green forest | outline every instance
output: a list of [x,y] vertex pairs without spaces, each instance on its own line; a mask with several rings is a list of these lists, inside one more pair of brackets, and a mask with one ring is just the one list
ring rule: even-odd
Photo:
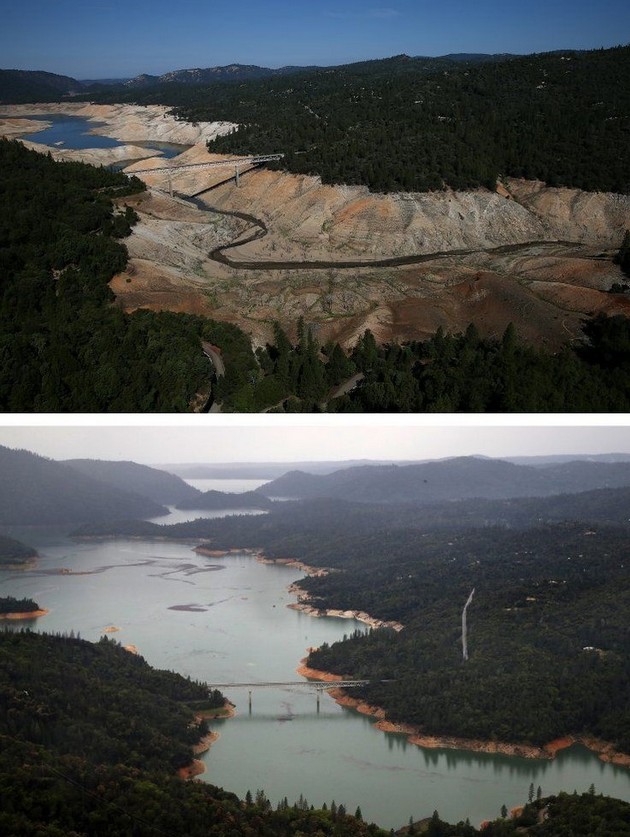
[[[430,818],[399,831],[400,835],[425,835],[429,837],[472,837],[478,833],[491,837],[510,837],[514,835],[531,835],[535,837],[592,837],[599,834],[608,837],[620,837],[630,834],[630,805],[625,802],[598,795],[593,787],[590,791],[581,795],[564,793],[536,800],[532,798],[521,809],[516,809],[510,817],[505,809],[501,818],[485,823],[479,832],[467,823],[452,825],[441,821],[437,812]],[[530,788],[530,798],[534,789]]]
[[630,319],[622,316],[609,317],[599,315],[583,323],[583,342],[554,354],[521,343],[513,327],[509,325],[501,338],[481,338],[473,324],[462,334],[446,334],[440,329],[428,341],[378,346],[370,333],[366,331],[349,358],[364,376],[359,386],[342,398],[329,402],[328,410],[340,412],[562,412],[627,412],[630,408]]
[[[368,685],[361,696],[386,709],[388,719],[414,723],[428,733],[541,745],[565,734],[592,735],[611,742],[624,752],[630,752],[630,718],[624,697],[630,677],[628,633],[621,615],[630,603],[630,581],[627,565],[627,530],[567,523],[519,532],[488,528],[468,533],[435,535],[405,531],[366,537],[345,545],[342,572],[299,582],[319,608],[361,609],[380,619],[401,621],[406,627],[399,633],[384,629],[362,634],[312,653],[308,661],[315,667],[357,677],[396,681]],[[476,591],[468,611],[468,661],[463,660],[461,612],[472,589]]]
[[[11,412],[179,412],[189,411],[196,393],[210,394],[211,367],[201,352],[201,338],[222,343],[230,360],[244,356],[247,339],[238,329],[180,314],[139,310],[127,316],[117,307],[107,282],[128,263],[126,249],[119,239],[129,233],[137,215],[124,204],[124,195],[145,188],[140,180],[80,163],[56,163],[50,158],[24,148],[20,143],[0,139],[0,165],[4,174],[0,186],[0,410]],[[230,378],[222,386],[229,392]]]
[[16,613],[30,613],[40,610],[40,606],[35,601],[30,598],[24,598],[20,599],[10,596],[0,597],[0,615]]
[[458,62],[402,56],[263,79],[199,86],[165,84],[143,90],[114,88],[97,96],[98,101],[156,103],[172,106],[180,117],[192,121],[222,120],[239,123],[238,131],[209,143],[211,152],[248,154],[285,153],[281,166],[293,172],[320,175],[324,182],[367,185],[374,192],[494,188],[498,177],[522,177],[542,180],[550,185],[624,193],[630,192],[630,165],[627,154],[630,125],[630,89],[625,81],[630,74],[630,46],[603,50],[554,52],[485,62]]
[[[256,349],[257,366],[250,354],[248,368],[231,376],[224,404],[225,411],[328,412],[630,412],[630,318],[600,315],[584,321],[582,341],[555,354],[523,344],[511,324],[500,338],[482,338],[472,323],[464,333],[447,334],[440,328],[429,340],[379,345],[370,331],[366,331],[348,355],[334,342],[320,346],[301,317],[298,322],[296,343],[292,343],[278,323],[274,324],[274,341]],[[351,392],[333,398],[335,388],[355,375],[360,376]]]

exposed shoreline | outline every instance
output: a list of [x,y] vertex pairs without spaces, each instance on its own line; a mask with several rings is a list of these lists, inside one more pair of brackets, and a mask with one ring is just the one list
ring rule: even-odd
[[[385,709],[351,697],[343,689],[332,689],[328,691],[338,704],[354,709],[364,715],[376,718],[374,726],[382,732],[407,735],[408,742],[427,749],[456,749],[525,758],[551,760],[562,750],[579,743],[598,755],[600,761],[623,767],[630,768],[630,755],[617,751],[611,743],[589,736],[579,736],[567,735],[539,747],[531,745],[476,739],[466,739],[453,736],[438,736],[428,735],[420,728],[411,724],[387,721]],[[405,627],[399,623],[382,621],[360,611],[342,611],[318,608],[306,601],[307,593],[299,588],[299,583],[295,582],[286,589],[300,600],[287,606],[292,609],[301,611],[316,617],[354,618],[373,627],[390,627],[398,631]],[[322,575],[328,574],[331,570],[309,566],[298,560],[288,558],[272,559],[265,557],[263,550],[251,548],[212,549],[208,546],[199,545],[192,551],[211,557],[219,557],[242,553],[247,554],[264,564],[278,564],[301,569],[309,574]],[[342,680],[342,676],[308,667],[304,657],[295,671],[301,676],[331,682]],[[206,771],[202,762],[194,760],[191,767],[181,769],[189,772],[183,778],[190,778]]]
[[[298,602],[292,603],[287,606],[291,609],[301,611],[318,618],[324,617],[354,619],[375,628],[386,627],[399,631],[404,628],[400,622],[379,620],[362,611],[318,608],[308,601],[308,594],[300,588],[298,581],[288,586],[287,590],[298,598]],[[242,553],[251,555],[260,563],[270,565],[281,565],[301,570],[310,576],[321,577],[330,574],[333,570],[326,568],[311,566],[297,559],[289,558],[269,558],[265,556],[263,551],[251,548],[215,550],[205,546],[199,546],[194,549],[196,553],[212,557],[219,557]]]
[[[350,619],[354,619],[368,625],[373,628],[389,628],[398,632],[402,630],[404,626],[400,622],[379,620],[362,611],[319,608],[305,601],[300,601],[287,605],[291,609],[301,611],[317,618],[326,617]],[[297,582],[289,586],[288,590],[292,593],[306,595]]]
[[[193,758],[189,765],[181,768],[177,771],[177,775],[186,782],[206,772],[206,764],[199,759]],[[200,755],[210,749],[211,745],[217,741],[220,736],[218,732],[211,731],[202,737],[197,743],[192,746],[192,751],[194,755]]]
[[[453,749],[531,759],[553,760],[559,752],[576,744],[581,744],[597,755],[601,761],[622,767],[630,768],[630,755],[615,750],[612,744],[590,736],[576,736],[568,735],[550,742],[540,747],[530,745],[478,739],[468,739],[451,736],[426,735],[419,727],[405,723],[388,721],[384,709],[348,695],[342,688],[328,690],[328,692],[339,705],[351,708],[362,714],[377,719],[373,726],[382,732],[406,735],[409,743],[425,749]],[[332,682],[343,679],[341,676],[306,666],[307,658],[303,658],[296,671],[300,676]]]
[[[197,758],[193,758],[189,764],[177,770],[177,774],[182,780],[189,781],[206,772],[206,766],[204,762]],[[213,744],[220,738],[220,733],[216,731],[208,731],[196,744],[192,745],[192,750],[193,756],[198,756],[208,751]],[[234,705],[226,698],[224,706],[225,714],[219,716],[223,719],[231,718],[236,714]],[[202,713],[195,716],[196,723],[200,723],[202,720],[210,717]]]
[[35,611],[20,612],[16,612],[0,614],[0,619],[17,620],[24,620],[44,616],[49,614],[49,609],[40,609]]
[[[249,555],[253,557],[260,563],[268,565],[280,565],[303,570],[307,575],[314,576],[323,576],[328,575],[331,571],[330,569],[310,566],[296,559],[290,558],[269,558],[265,556],[264,551],[252,547],[245,548],[213,549],[208,546],[201,545],[194,548],[194,552],[211,557],[222,557],[241,553]],[[292,592],[293,584],[288,589]]]

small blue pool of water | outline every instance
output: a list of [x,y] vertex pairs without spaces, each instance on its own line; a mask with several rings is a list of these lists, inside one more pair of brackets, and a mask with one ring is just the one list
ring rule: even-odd
[[26,115],[23,118],[51,123],[48,128],[23,136],[23,139],[57,148],[75,149],[111,148],[130,144],[154,150],[161,153],[164,158],[171,158],[188,149],[189,145],[171,143],[155,141],[120,141],[91,131],[105,124],[81,117],[64,114]]

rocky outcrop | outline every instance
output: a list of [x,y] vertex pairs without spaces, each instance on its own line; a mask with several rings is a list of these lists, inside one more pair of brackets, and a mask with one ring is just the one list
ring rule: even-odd
[[308,252],[308,259],[336,259],[356,255],[365,260],[444,251],[494,248],[527,242],[565,240],[605,247],[619,247],[625,229],[630,227],[630,196],[599,193],[586,193],[568,189],[554,189],[523,181],[509,181],[509,197],[488,191],[377,195],[371,193],[364,187],[324,186],[318,178],[273,171],[258,171],[242,179],[240,190],[227,184],[214,190],[207,200],[219,209],[246,212],[262,218],[270,229],[268,237],[244,246],[232,255],[238,258],[278,258],[281,253],[293,253],[296,259]]
[[550,235],[557,239],[576,241],[607,247],[618,247],[623,239],[624,230],[630,228],[630,195],[625,195],[596,192],[586,192],[576,189],[549,187],[539,181],[530,181],[519,179],[510,179],[506,181],[510,197],[531,215],[538,218]]

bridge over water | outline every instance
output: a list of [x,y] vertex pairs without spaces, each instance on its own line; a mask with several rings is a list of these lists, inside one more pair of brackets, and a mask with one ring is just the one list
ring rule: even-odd
[[130,176],[140,174],[167,173],[168,177],[169,194],[173,196],[171,177],[173,173],[189,170],[220,168],[234,168],[236,186],[240,186],[240,176],[242,168],[247,167],[247,170],[263,163],[273,161],[278,161],[284,157],[284,153],[276,153],[272,154],[244,157],[198,163],[178,164],[139,169],[127,173]]
[[322,692],[337,688],[351,688],[363,686],[373,682],[393,682],[386,680],[372,681],[365,679],[358,680],[350,679],[329,681],[311,679],[296,681],[276,681],[240,682],[207,684],[209,689],[227,690],[231,689],[244,688],[248,690],[249,698],[249,708],[250,714],[252,707],[252,690],[262,688],[308,687],[316,689],[317,703],[317,712],[320,708],[320,697]]
[[[208,688],[213,689],[244,688],[251,690],[256,688],[293,687],[314,687],[320,690],[339,688],[348,688],[368,685],[371,681],[366,679],[362,680],[333,680],[335,681],[314,680],[289,681],[261,681],[248,683],[240,682],[208,684]],[[389,682],[387,681],[377,681],[380,682]]]

